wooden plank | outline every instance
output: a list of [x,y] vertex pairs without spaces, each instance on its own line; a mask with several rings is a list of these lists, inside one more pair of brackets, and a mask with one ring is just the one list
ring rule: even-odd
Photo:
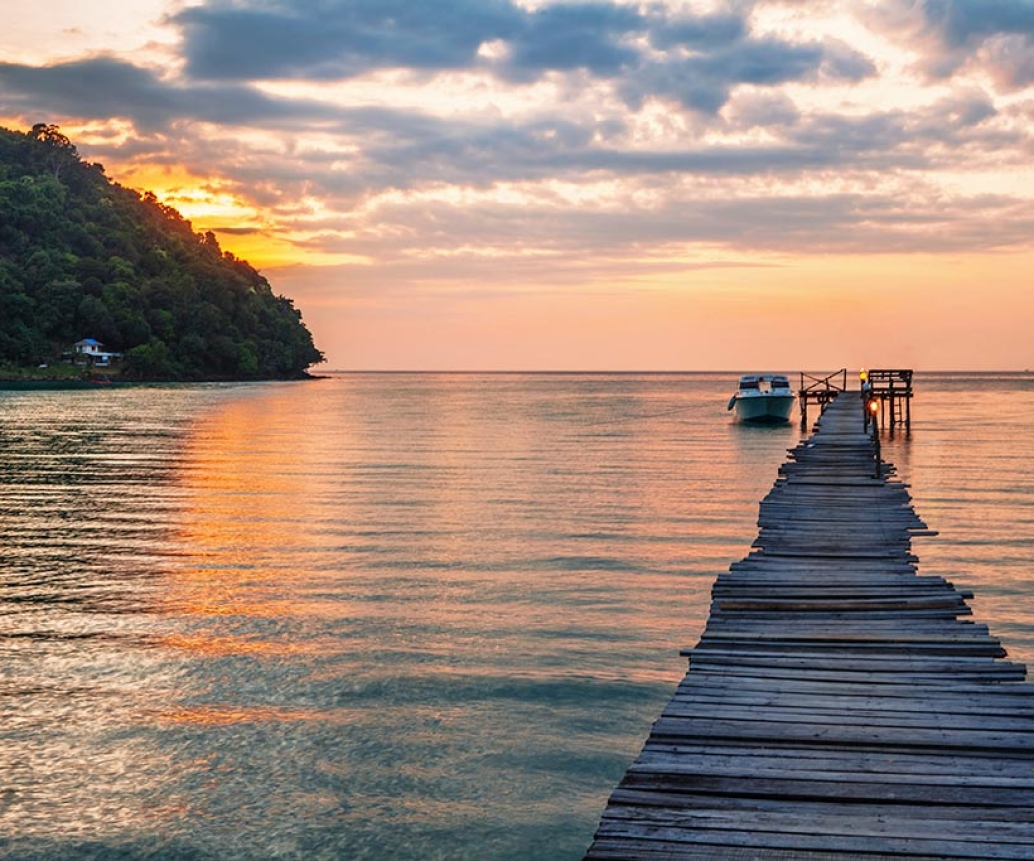
[[1031,768],[1031,759],[1004,760],[998,757],[974,756],[967,757],[965,770],[959,770],[954,751],[905,752],[825,747],[821,749],[806,746],[759,749],[752,745],[691,744],[687,743],[667,744],[650,741],[635,762],[646,763],[657,757],[677,757],[684,767],[705,771],[723,769],[746,776],[777,768],[781,774],[818,774],[836,772],[860,775],[903,775],[913,780],[944,776],[951,780],[968,780],[975,784],[990,778],[1010,779],[1028,787]]
[[832,720],[794,721],[780,721],[774,718],[734,720],[717,718],[709,719],[663,716],[653,724],[651,737],[658,739],[698,740],[703,739],[730,739],[749,740],[758,744],[777,741],[786,743],[820,745],[876,745],[903,749],[918,748],[965,748],[973,751],[1034,754],[1034,734],[1027,730],[1005,731],[903,726],[891,721],[853,725]]
[[995,716],[1010,718],[1020,718],[1028,722],[1034,717],[1034,702],[1019,702],[975,696],[949,698],[943,696],[927,695],[927,691],[916,691],[910,696],[905,693],[894,695],[881,695],[868,686],[854,696],[827,692],[817,693],[803,693],[752,689],[748,683],[729,691],[712,687],[696,690],[680,686],[671,700],[672,704],[684,702],[704,707],[715,705],[741,705],[755,709],[792,707],[813,710],[863,711],[876,710],[889,714],[895,712],[918,712],[936,705],[936,714],[957,716],[972,715],[985,719]]
[[[930,818],[957,821],[1031,822],[1032,809],[1021,807],[986,806],[970,803],[959,805],[928,805],[905,796],[892,802],[863,801],[852,804],[851,811],[859,817],[897,817],[905,820]],[[641,808],[655,807],[701,809],[716,808],[737,812],[749,822],[743,813],[766,812],[787,812],[787,804],[783,801],[762,796],[729,795],[718,798],[709,794],[677,790],[638,789],[619,786],[611,796],[616,805]],[[793,815],[820,817],[843,810],[843,803],[834,799],[798,799],[790,809]]]
[[697,725],[714,721],[731,721],[750,722],[759,726],[770,727],[774,725],[799,724],[812,728],[831,726],[847,728],[861,727],[869,729],[885,728],[931,730],[943,738],[943,733],[959,734],[959,745],[971,743],[967,740],[978,735],[981,739],[991,733],[1030,733],[1031,715],[997,716],[977,714],[892,710],[856,706],[848,710],[825,707],[815,704],[810,706],[786,704],[761,706],[748,703],[710,702],[704,711],[700,703],[673,699],[662,713],[663,717],[695,721]]
[[[837,833],[841,836],[873,838],[900,837],[941,840],[949,836],[969,842],[979,842],[1004,838],[1017,845],[1030,845],[1034,840],[1034,821],[969,821],[955,822],[927,810],[927,816],[862,817],[849,834],[844,834],[843,822],[829,811],[825,815],[814,813],[806,817],[783,812],[776,814],[758,810],[749,823],[749,830],[756,834]],[[693,809],[646,806],[638,808],[629,806],[615,811],[608,818],[616,830],[634,818],[642,818],[657,824],[670,825],[691,820],[699,827],[729,829],[742,818],[739,812],[704,808]]]
[[[764,859],[768,857],[758,851],[770,849],[810,849],[825,852],[842,852],[852,859],[870,858],[874,852],[897,858],[918,855],[940,859],[975,859],[981,861],[996,859],[1017,859],[1027,861],[1032,857],[1029,843],[1008,843],[1001,839],[989,846],[985,840],[972,841],[957,839],[925,839],[921,837],[878,838],[870,835],[847,835],[801,832],[787,834],[768,832],[762,835],[747,831],[732,824],[721,830],[685,826],[676,828],[646,825],[615,827],[605,818],[601,823],[598,839],[613,838],[631,838],[629,849],[610,857],[638,859],[648,857],[642,843],[659,843],[659,854],[652,856],[670,859],[692,857],[715,858],[712,846],[749,848],[753,859]],[[684,851],[708,846],[707,853],[688,857]],[[609,857],[590,852],[586,858]]]
[[701,671],[723,676],[725,684],[739,683],[744,678],[754,678],[805,680],[834,683],[846,681],[870,685],[908,685],[925,687],[932,683],[944,683],[949,681],[997,686],[1008,681],[1022,681],[1027,673],[1022,665],[1015,665],[989,673],[979,666],[969,673],[957,670],[954,674],[916,671],[891,673],[856,669],[812,667],[768,667],[701,661],[691,662],[691,671]]
[[825,851],[907,853],[916,851],[946,857],[1031,859],[1034,828],[1028,823],[987,823],[968,821],[959,826],[944,820],[925,821],[921,819],[894,820],[860,819],[853,823],[850,833],[843,828],[844,816],[833,816],[823,819],[796,817],[786,813],[776,816],[754,815],[752,829],[744,829],[740,818],[719,810],[694,811],[682,809],[667,817],[664,811],[654,809],[652,817],[641,811],[635,823],[619,817],[605,817],[601,825],[601,832],[618,837],[627,837],[645,831],[651,840],[677,845],[681,843],[711,843],[719,833],[724,843],[755,848],[777,847],[788,848],[804,847]]
[[803,678],[776,678],[770,677],[740,678],[734,688],[728,687],[722,674],[710,674],[703,670],[696,670],[686,675],[676,691],[676,695],[682,691],[714,690],[719,693],[734,691],[756,691],[810,695],[878,696],[883,699],[921,697],[925,701],[934,701],[938,708],[943,707],[945,701],[976,701],[990,706],[1001,705],[1011,710],[1030,706],[1034,697],[1034,685],[998,685],[991,687],[979,684],[965,684],[948,678],[918,687],[889,676],[878,688],[845,680],[814,681]]

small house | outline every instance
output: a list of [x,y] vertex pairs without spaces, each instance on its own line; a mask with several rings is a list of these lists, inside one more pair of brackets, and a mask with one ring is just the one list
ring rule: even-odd
[[121,358],[122,354],[117,352],[109,351],[104,344],[93,338],[85,338],[78,341],[73,345],[76,364],[91,364],[97,367],[108,367],[113,359]]

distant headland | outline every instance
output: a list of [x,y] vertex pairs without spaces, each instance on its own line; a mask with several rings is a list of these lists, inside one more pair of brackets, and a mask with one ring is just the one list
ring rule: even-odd
[[103,381],[195,381],[293,379],[308,377],[308,368],[324,360],[291,300],[274,294],[268,282],[250,264],[221,249],[213,232],[195,233],[190,222],[148,192],[141,195],[106,178],[102,165],[83,162],[71,141],[54,125],[37,124],[26,133],[0,128],[0,380],[20,382]]

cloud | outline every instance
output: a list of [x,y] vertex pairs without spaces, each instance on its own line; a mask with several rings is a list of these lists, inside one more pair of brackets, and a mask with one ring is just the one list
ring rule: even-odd
[[948,253],[1024,247],[1034,227],[1034,204],[998,194],[968,198],[946,196],[927,183],[853,192],[749,194],[727,198],[703,195],[691,186],[678,187],[658,206],[637,206],[633,200],[602,210],[573,206],[561,207],[547,199],[510,206],[491,201],[451,203],[444,200],[398,201],[378,207],[375,220],[357,230],[331,230],[318,241],[320,249],[376,260],[376,267],[360,267],[349,279],[367,279],[402,290],[421,284],[486,284],[497,290],[508,284],[532,284],[547,277],[551,283],[616,283],[705,267],[758,266],[771,259],[757,255],[796,255],[806,246],[811,254],[845,254]]
[[918,3],[896,0],[870,13],[870,20],[920,51],[922,55],[920,69],[934,79],[946,79],[965,69],[984,69],[1003,89],[1019,89],[1034,83],[1034,2],[1030,0],[924,0]]
[[818,43],[794,44],[781,39],[763,38],[739,40],[713,46],[709,51],[677,59],[666,58],[646,65],[640,72],[628,76],[622,85],[622,92],[630,105],[639,106],[646,97],[653,96],[672,100],[688,109],[714,114],[724,106],[736,86],[747,84],[764,87],[773,87],[790,82],[812,82],[824,77],[848,81],[857,81],[875,72],[875,66],[860,54],[840,43],[825,45]]
[[631,43],[631,38],[646,32],[647,22],[636,9],[608,3],[547,5],[529,14],[519,29],[511,35],[509,50],[501,67],[504,76],[513,80],[533,80],[545,72],[583,69],[597,76],[609,77],[637,64],[642,50]]
[[[629,40],[646,31],[649,22],[634,8],[609,2],[546,5],[531,12],[507,0],[438,0],[434,3],[415,3],[410,0],[351,0],[333,3],[298,4],[278,3],[256,5],[219,3],[187,8],[169,19],[181,30],[187,71],[193,78],[213,80],[306,78],[346,79],[380,69],[427,71],[491,68],[503,78],[515,81],[531,81],[551,70],[585,69],[606,77],[637,61],[641,52]],[[506,48],[495,61],[482,56],[482,46],[502,41]]]
[[113,57],[102,57],[41,67],[0,63],[0,82],[5,109],[30,109],[34,106],[49,113],[87,118],[133,117],[146,125],[157,114],[166,116],[177,111],[175,94],[150,71]]
[[438,0],[433,4],[396,0],[352,0],[311,4],[261,3],[215,3],[187,8],[169,19],[180,30],[187,74],[197,81],[222,81],[299,79],[346,80],[388,68],[417,72],[472,71],[488,73],[507,83],[532,83],[551,73],[580,71],[603,80],[624,76],[620,88],[624,98],[635,105],[652,96],[678,101],[683,107],[713,113],[726,102],[733,87],[745,83],[774,86],[789,81],[811,81],[820,76],[852,81],[874,73],[871,61],[841,42],[797,44],[776,37],[751,38],[746,17],[730,12],[694,16],[656,4],[643,8],[611,2],[552,3],[530,11],[507,0]]
[[921,4],[927,26],[933,28],[943,42],[950,47],[971,46],[991,36],[1005,34],[1034,35],[1034,4],[1026,0],[927,0]]
[[668,51],[679,48],[703,50],[740,41],[747,36],[748,29],[745,17],[732,13],[721,13],[694,17],[685,14],[657,18],[657,24],[650,30],[650,41],[654,48],[663,51]]
[[438,70],[468,67],[476,63],[478,51],[483,42],[508,37],[522,25],[523,13],[507,0],[445,0],[433,3],[415,3],[410,0],[351,0],[347,2],[277,3],[250,4],[217,2],[187,8],[169,18],[181,31],[188,75],[204,80],[238,80],[299,78],[336,79],[349,78],[378,68],[402,68]]
[[733,128],[738,130],[765,129],[784,129],[797,123],[801,118],[800,108],[784,93],[777,92],[771,93],[750,92],[740,95],[731,102],[726,113],[727,118]]
[[[876,176],[896,171],[951,170],[962,164],[998,163],[1033,146],[1029,133],[997,125],[993,101],[981,91],[960,92],[921,109],[872,111],[856,115],[801,110],[787,95],[756,86],[732,102],[722,121],[732,137],[724,141],[691,136],[643,147],[630,118],[596,117],[554,105],[528,117],[438,115],[410,108],[366,107],[342,108],[308,100],[274,99],[242,84],[186,84],[106,57],[40,69],[0,65],[0,81],[6,93],[20,92],[21,104],[44,108],[47,118],[62,111],[95,118],[129,116],[146,134],[94,145],[104,163],[133,157],[147,160],[174,157],[200,176],[215,167],[222,173],[221,186],[272,211],[287,224],[299,223],[298,200],[317,199],[331,212],[346,213],[340,224],[351,224],[367,202],[398,192],[415,219],[405,236],[419,235],[430,224],[415,217],[420,205],[408,196],[430,189],[467,189],[490,193],[501,186],[532,187],[557,181],[583,185],[614,184],[610,203],[624,209],[622,195],[639,189],[660,200],[675,194],[664,186],[691,180],[730,182],[719,197],[734,199],[743,195],[733,183],[746,180],[791,183],[840,171],[841,183],[866,183],[865,174]],[[262,149],[222,131],[240,121],[273,135]],[[583,220],[573,236],[618,222],[618,218],[576,208]],[[653,217],[633,201],[626,205],[638,214],[620,227],[635,236]],[[529,199],[549,210],[565,211],[570,205],[534,190]],[[333,147],[304,146],[306,130],[333,139]],[[470,236],[482,236],[492,222],[481,214],[469,224]],[[704,239],[714,239],[704,221],[681,220]],[[761,129],[763,139],[737,139],[740,131]],[[504,223],[514,224],[510,205],[498,208]],[[788,220],[776,219],[777,228],[793,237]],[[535,234],[521,221],[513,236]],[[741,226],[738,236],[745,243],[755,234]],[[753,210],[758,221],[770,212],[759,204]],[[757,73],[757,81],[769,81],[773,72]],[[708,196],[706,206],[717,209],[720,201]],[[793,209],[805,216],[810,212],[799,203]],[[813,69],[821,52],[810,53]],[[442,238],[438,228],[428,242]]]
[[0,84],[3,88],[2,102],[6,109],[88,119],[130,119],[141,129],[151,130],[162,129],[179,119],[224,124],[278,122],[302,116],[312,119],[331,116],[327,109],[316,104],[269,97],[250,86],[234,84],[217,87],[184,83],[163,77],[153,70],[110,56],[102,56],[39,67],[0,62]]

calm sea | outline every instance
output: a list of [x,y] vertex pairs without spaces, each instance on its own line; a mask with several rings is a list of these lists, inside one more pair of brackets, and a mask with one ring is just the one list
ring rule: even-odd
[[[678,649],[695,643],[707,615],[713,577],[750,551],[758,507],[800,429],[738,427],[725,409],[736,374],[606,375],[346,374],[308,383],[148,387],[97,391],[0,393],[0,857],[7,859],[308,859],[578,859],[588,846],[607,798],[686,670]],[[1018,660],[1034,661],[1034,375],[918,375],[911,435],[885,439],[885,455],[911,485],[918,513],[941,535],[915,541],[923,573],[940,573],[978,594],[972,605]]]

